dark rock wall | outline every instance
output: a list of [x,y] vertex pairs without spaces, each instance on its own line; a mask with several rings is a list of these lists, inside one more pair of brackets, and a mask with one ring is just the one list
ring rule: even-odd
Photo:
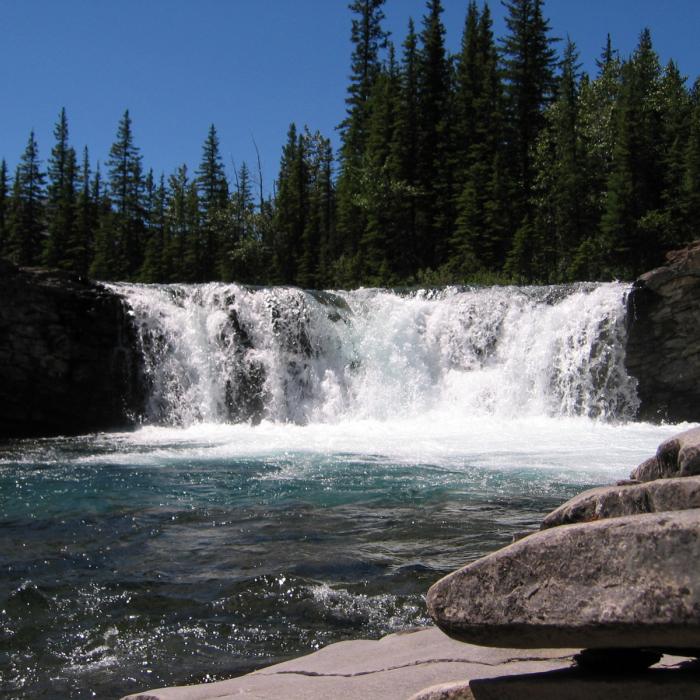
[[129,427],[140,410],[141,399],[139,385],[140,364],[135,348],[133,328],[120,298],[101,286],[70,274],[45,270],[21,269],[0,260],[0,438],[74,434]]
[[638,380],[638,392],[641,403],[640,418],[645,420],[700,421],[700,240],[684,249],[667,254],[667,265],[644,274],[636,282],[628,299],[628,340],[626,352],[628,371]]

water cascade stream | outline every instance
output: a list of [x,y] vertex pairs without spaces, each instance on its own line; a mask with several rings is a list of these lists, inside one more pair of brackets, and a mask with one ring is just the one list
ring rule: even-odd
[[200,422],[270,421],[303,424],[337,422],[356,418],[386,419],[449,411],[466,417],[483,414],[511,417],[521,415],[584,416],[608,419],[631,419],[637,407],[634,382],[624,369],[624,284],[576,285],[540,288],[453,288],[399,293],[381,290],[345,292],[307,292],[292,288],[246,288],[232,284],[156,286],[119,285],[114,288],[127,298],[139,330],[149,394],[145,418],[148,423],[185,426]]

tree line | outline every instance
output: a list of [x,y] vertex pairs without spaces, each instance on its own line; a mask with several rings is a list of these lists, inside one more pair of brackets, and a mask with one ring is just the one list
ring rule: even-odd
[[419,32],[411,19],[402,45],[396,48],[382,25],[384,0],[355,0],[350,4],[352,51],[345,120],[339,125],[340,147],[337,155],[324,135],[290,124],[273,193],[268,196],[245,162],[227,179],[215,126],[211,126],[203,145],[201,162],[193,173],[184,164],[168,177],[144,170],[128,110],[122,117],[103,172],[98,164],[93,170],[87,147],[80,158],[70,144],[66,111],[61,111],[54,130],[55,141],[44,172],[33,132],[11,179],[4,159],[0,164],[0,254],[23,266],[46,265],[105,280],[172,282],[235,281],[254,284],[296,284],[303,287],[385,286],[471,282],[563,282],[582,279],[630,279],[662,261],[664,252],[693,238],[700,210],[700,81],[689,87],[673,60],[662,68],[648,29],[643,30],[632,56],[622,59],[607,36],[594,76],[582,72],[575,44],[553,37],[541,0],[506,0],[506,37],[495,39],[489,6],[469,0],[459,52],[452,56],[446,49],[441,0],[428,0]]

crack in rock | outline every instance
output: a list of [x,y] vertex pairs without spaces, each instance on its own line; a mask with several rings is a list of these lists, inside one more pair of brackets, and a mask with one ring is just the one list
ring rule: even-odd
[[540,657],[513,657],[497,662],[479,661],[466,658],[446,658],[430,659],[419,661],[372,670],[360,671],[352,673],[339,673],[298,670],[283,670],[270,673],[262,673],[258,675],[299,675],[309,677],[330,677],[351,678],[403,669],[418,666],[445,663],[451,663],[470,664],[491,667],[495,667],[520,662],[545,662],[571,660],[571,655],[544,658]]

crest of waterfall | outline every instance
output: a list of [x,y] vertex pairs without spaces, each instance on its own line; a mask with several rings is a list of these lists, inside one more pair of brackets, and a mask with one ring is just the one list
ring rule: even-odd
[[443,412],[468,417],[483,414],[511,417],[524,415],[577,416],[622,420],[634,417],[638,404],[634,380],[627,375],[624,365],[626,285],[615,284],[536,287],[451,288],[405,292],[371,289],[343,292],[310,292],[292,288],[255,288],[214,283],[203,285],[111,285],[128,302],[137,327],[149,397],[145,421],[183,426],[198,422],[280,421],[297,423],[338,422],[346,419],[436,416]]

